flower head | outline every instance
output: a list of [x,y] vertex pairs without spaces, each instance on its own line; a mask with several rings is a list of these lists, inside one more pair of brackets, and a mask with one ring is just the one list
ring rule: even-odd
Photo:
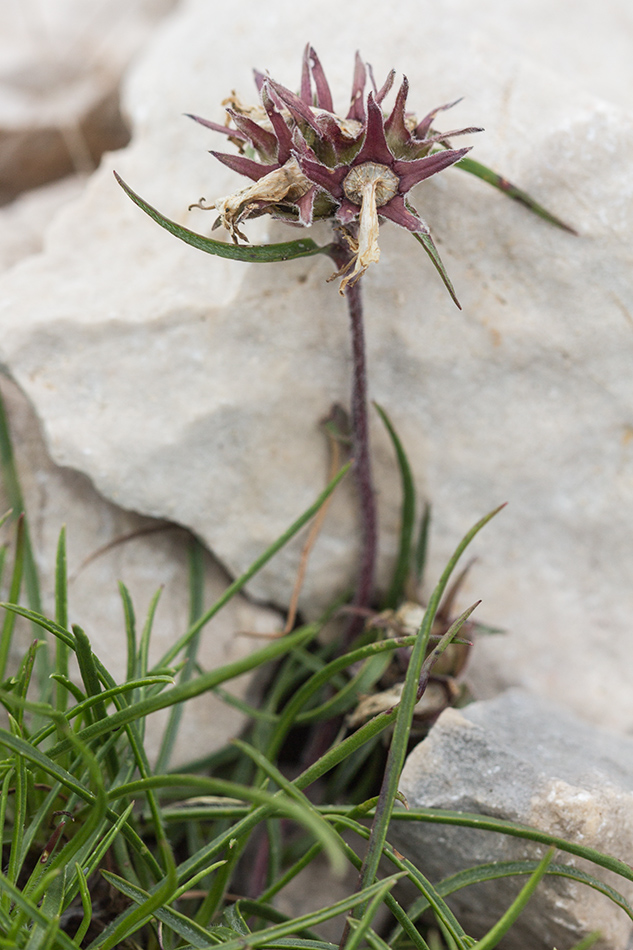
[[[351,101],[345,118],[335,113],[331,91],[317,54],[308,44],[304,54],[299,95],[259,72],[254,75],[262,104],[246,108],[234,94],[225,102],[228,121],[226,127],[192,115],[196,121],[227,136],[237,145],[240,155],[212,152],[222,163],[251,179],[251,185],[209,206],[220,213],[213,227],[225,226],[234,240],[247,240],[239,226],[244,220],[266,213],[304,227],[316,220],[332,218],[340,228],[349,250],[348,259],[334,277],[341,277],[341,293],[379,259],[378,234],[381,217],[431,241],[429,229],[408,201],[408,192],[416,184],[461,160],[470,148],[452,149],[448,137],[479,131],[473,127],[439,134],[432,126],[437,114],[456,103],[440,106],[418,121],[406,108],[409,81],[404,76],[391,111],[386,115],[381,105],[394,84],[394,70],[378,90],[371,69],[356,55]],[[364,98],[368,72],[373,89]]]

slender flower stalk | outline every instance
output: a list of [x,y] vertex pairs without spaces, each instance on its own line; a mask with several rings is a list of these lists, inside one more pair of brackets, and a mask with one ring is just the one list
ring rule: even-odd
[[[379,259],[379,221],[386,219],[416,234],[454,296],[427,226],[407,200],[409,191],[416,184],[461,160],[470,148],[451,149],[448,137],[480,130],[469,128],[443,134],[432,129],[437,114],[450,106],[436,108],[419,121],[406,108],[409,84],[404,77],[390,113],[384,114],[382,104],[394,84],[394,70],[378,90],[371,71],[356,54],[350,106],[344,116],[335,113],[331,91],[316,51],[308,45],[304,53],[299,95],[264,74],[254,73],[261,103],[246,107],[234,93],[227,102],[227,126],[191,115],[197,122],[226,135],[236,145],[240,154],[211,152],[223,164],[251,179],[250,185],[209,205],[199,202],[197,207],[215,209],[218,215],[213,227],[228,230],[234,243],[248,240],[242,222],[265,213],[294,225],[307,226],[316,220],[331,219],[338,235],[327,251],[338,268],[330,279],[340,278],[340,293],[346,297],[350,320],[353,364],[351,405],[353,453],[361,520],[361,551],[354,605],[360,610],[349,624],[346,639],[349,643],[363,626],[361,611],[372,603],[377,550],[377,519],[370,456],[366,361],[360,277]],[[365,98],[368,73],[373,87]]]
[[[330,279],[340,279],[339,291],[347,299],[352,337],[353,369],[352,403],[353,447],[361,517],[361,557],[355,602],[358,619],[349,626],[348,640],[360,629],[362,609],[370,606],[373,591],[377,541],[376,512],[370,464],[367,383],[360,281],[370,265],[380,261],[379,228],[385,219],[411,232],[430,258],[456,305],[460,306],[427,225],[409,202],[411,187],[454,164],[480,178],[551,223],[571,233],[575,231],[502,176],[466,156],[471,148],[452,149],[450,138],[482,130],[472,127],[440,133],[433,127],[438,115],[455,105],[456,101],[432,109],[419,121],[407,108],[409,84],[404,76],[389,113],[382,108],[394,84],[394,69],[378,89],[371,68],[356,54],[350,104],[345,116],[335,113],[331,90],[315,50],[306,46],[298,95],[263,73],[254,72],[260,103],[245,106],[234,92],[226,101],[227,125],[191,115],[196,122],[227,136],[240,154],[211,151],[220,162],[251,180],[251,184],[208,205],[203,200],[192,206],[218,211],[213,228],[224,227],[231,235],[232,245],[205,237],[168,220],[115,176],[132,200],[164,228],[192,246],[221,257],[252,262],[273,262],[320,254],[330,255],[337,269]],[[331,220],[336,234],[333,243],[319,247],[310,238],[262,246],[250,246],[242,223],[264,214],[302,228],[320,220]],[[372,89],[365,95],[368,75]]]
[[[348,285],[345,292],[349,310],[353,364],[351,407],[352,429],[352,447],[361,521],[361,551],[354,605],[362,609],[370,606],[373,594],[378,542],[376,502],[373,484],[370,447],[367,384],[367,373],[361,289],[361,280]],[[360,614],[353,616],[346,631],[345,646],[349,645],[364,626],[365,618]]]

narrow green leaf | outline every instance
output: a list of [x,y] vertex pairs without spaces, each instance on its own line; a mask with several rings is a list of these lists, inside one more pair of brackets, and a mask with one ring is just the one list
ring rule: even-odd
[[116,180],[133,202],[163,228],[184,242],[207,253],[229,259],[246,262],[257,263],[279,262],[319,254],[330,254],[331,245],[319,246],[310,239],[301,239],[296,241],[265,245],[239,245],[217,241],[203,236],[189,230],[168,219],[139,196],[114,172]]
[[273,780],[277,786],[281,789],[304,810],[303,824],[323,846],[330,860],[332,872],[335,877],[342,878],[348,866],[340,847],[340,839],[302,792],[287,779],[283,775],[269,759],[258,750],[241,740],[236,739],[232,742],[246,755],[251,758],[262,772]]
[[351,928],[349,936],[344,945],[344,950],[359,950],[360,946],[370,930],[371,924],[380,906],[396,881],[390,880],[384,882],[383,888],[377,892],[367,904],[360,918],[354,920],[354,926]]
[[315,693],[331,682],[336,675],[354,664],[396,649],[405,645],[413,645],[415,638],[392,638],[388,640],[366,645],[333,660],[315,674],[295,691],[281,713],[279,722],[270,739],[266,754],[270,761],[275,760],[289,730],[299,721],[310,721],[312,710],[302,715],[301,710]]
[[423,247],[440,276],[453,301],[460,310],[462,309],[452,284],[443,264],[437,249],[431,235],[424,233],[412,232],[413,236]]
[[415,516],[415,486],[410,465],[402,444],[387,413],[378,403],[374,402],[375,407],[379,414],[387,430],[396,454],[401,479],[402,499],[399,552],[390,587],[383,604],[383,609],[396,609],[404,599],[406,583],[410,575],[411,567],[412,542]]
[[[464,888],[487,881],[521,875],[531,875],[537,868],[540,862],[533,860],[496,862],[468,868],[440,881],[436,886],[437,891],[442,897],[446,897]],[[629,919],[633,920],[633,908],[623,895],[597,878],[573,866],[551,863],[548,868],[546,875],[564,877],[587,886],[608,897],[614,904],[622,909]],[[408,909],[409,918],[415,920],[430,907],[427,897],[421,896]],[[389,937],[389,943],[395,946],[402,932],[400,925],[394,928]]]
[[[356,894],[347,897],[325,908],[301,916],[269,928],[251,934],[248,939],[248,945],[252,948],[278,946],[277,941],[281,938],[295,934],[308,928],[312,928],[355,907],[358,903],[371,900],[378,891],[383,892],[388,883],[392,883],[401,878],[403,874],[394,874]],[[223,943],[223,950],[243,950],[244,938],[240,937]]]
[[625,862],[587,846],[572,842],[532,827],[493,817],[475,813],[446,811],[438,809],[411,808],[407,810],[396,810],[391,817],[400,821],[421,821],[494,831],[507,835],[537,842],[577,856],[615,873],[627,880],[633,882],[633,867]]
[[[17,471],[8,421],[3,397],[0,391],[0,465],[2,478],[9,502],[10,508],[18,515],[25,512],[25,506]],[[37,611],[41,611],[41,600],[38,576],[27,524],[25,531],[25,574],[28,599],[31,608]]]
[[126,677],[129,681],[137,675],[136,664],[136,627],[135,614],[132,600],[128,588],[121,582],[119,582],[119,591],[122,601],[126,634],[127,654],[127,675]]
[[416,584],[419,588],[422,582],[426,565],[428,546],[428,540],[431,516],[431,505],[426,501],[423,511],[415,550],[415,576]]
[[[25,557],[26,537],[26,526],[24,515],[20,515],[17,524],[14,562],[9,592],[9,601],[14,604],[18,603],[22,581]],[[6,667],[11,645],[16,616],[12,611],[5,612],[0,639],[0,681],[4,680],[6,675]]]
[[[50,923],[36,904],[24,897],[21,890],[10,882],[0,872],[0,890],[8,900],[22,910],[29,919],[42,928],[45,929]],[[63,950],[77,950],[77,946],[63,931],[59,931],[56,936],[56,941]],[[15,947],[15,942],[12,943],[13,947]]]
[[[19,752],[14,757],[14,766],[15,784],[13,810],[14,811],[12,832],[7,871],[8,880],[13,884],[17,883],[22,864],[23,858],[21,845],[26,821],[27,793],[27,787],[26,762]],[[11,721],[12,730],[18,731],[17,723]]]
[[35,927],[32,931],[24,950],[52,950],[55,944],[57,934],[59,930],[59,919],[55,917],[51,919],[47,914],[48,924],[45,928]]
[[473,945],[472,950],[493,950],[515,922],[526,906],[541,879],[546,872],[554,854],[554,849],[550,849],[546,854],[508,909],[483,938]]
[[163,881],[141,904],[130,906],[105,928],[102,934],[90,944],[89,950],[95,950],[99,948],[103,950],[111,950],[137,931],[156,915],[157,911],[171,900],[176,884],[176,872],[174,867],[169,867],[168,872]]
[[[66,531],[64,525],[59,534],[56,559],[55,586],[55,621],[63,628],[68,628],[68,589],[66,543]],[[69,649],[62,640],[56,639],[55,671],[58,676],[68,678],[68,665]],[[63,713],[67,707],[68,691],[59,679],[56,684],[55,697],[55,707]]]
[[137,660],[137,675],[143,677],[147,675],[148,669],[148,660],[151,635],[155,615],[159,600],[162,593],[162,588],[159,588],[152,597],[148,610],[147,615],[141,636],[139,644]]
[[223,914],[223,919],[229,928],[236,933],[246,937],[250,935],[251,931],[246,922],[241,911],[241,903],[236,902],[226,908]]
[[588,934],[571,948],[571,950],[588,950],[602,937],[602,933],[596,930]]
[[[468,945],[468,939],[457,919],[438,891],[413,863],[400,854],[386,841],[382,848],[382,854],[400,871],[406,873],[410,881],[428,901],[438,923],[449,940],[454,950],[464,950]],[[388,895],[385,902],[391,912],[413,944],[421,950],[429,950],[425,943],[420,944],[420,938],[408,915],[392,896]],[[360,813],[362,809],[354,808],[345,817],[341,816],[334,822],[337,828],[350,828],[360,837],[366,839],[370,838],[370,830],[348,815]],[[348,851],[348,859],[355,866],[361,867],[361,861]]]
[[46,888],[41,905],[43,911],[49,919],[61,914],[64,902],[66,878],[66,868],[61,868],[55,875],[51,882]]
[[[130,723],[143,718],[153,712],[193,698],[212,689],[216,686],[275,659],[290,651],[298,644],[309,642],[316,634],[314,627],[306,627],[280,638],[273,640],[261,649],[243,658],[218,669],[210,671],[189,682],[177,685],[157,695],[151,696],[123,708],[105,718],[88,726],[78,734],[82,741],[89,742],[96,738],[112,732]],[[53,758],[66,752],[70,747],[70,739],[63,739],[49,753]]]
[[[75,650],[80,672],[87,696],[92,697],[98,697],[96,708],[96,718],[102,720],[107,718],[106,708],[101,695],[101,685],[89,639],[81,627],[73,624],[73,632],[75,639]],[[89,723],[95,718],[86,710],[85,719]]]
[[87,876],[76,861],[75,868],[76,879],[84,915],[83,919],[73,938],[76,945],[81,948],[85,936],[92,920],[92,899],[88,888],[87,881]]
[[[222,943],[222,938],[212,930],[208,930],[202,927],[183,914],[166,905],[155,910],[155,917],[184,939],[189,941],[192,946],[199,948],[207,948],[211,945]],[[117,875],[102,869],[102,874],[112,885],[137,904],[141,904],[149,898],[149,893]]]
[[[193,626],[203,614],[204,586],[205,575],[204,570],[204,548],[196,537],[192,537],[189,548],[189,591],[190,597],[189,626]],[[175,746],[184,710],[183,704],[178,704],[170,710],[169,718],[161,741],[161,745],[155,767],[156,772],[167,771],[172,753]],[[200,629],[187,645],[185,663],[179,677],[179,682],[185,682],[191,679],[195,672],[201,633]]]
[[75,868],[80,867],[81,875],[73,878],[68,887],[69,900],[73,898],[77,892],[81,892],[83,879],[84,884],[91,875],[97,871],[106,853],[122,830],[134,807],[134,801],[130,803],[117,819],[100,839],[97,844],[91,847],[88,854],[79,854],[78,859],[75,863]]
[[455,166],[477,177],[501,191],[509,197],[521,204],[529,210],[548,222],[572,234],[577,236],[578,232],[573,228],[539,204],[524,191],[515,186],[505,178],[484,165],[466,156],[459,162]]
[[[452,573],[464,551],[476,535],[500,509],[497,508],[478,522],[463,538],[450,559],[429,601],[410,659],[398,709],[398,714],[390,747],[379,801],[372,826],[372,830],[361,876],[362,885],[366,885],[374,880],[386,838],[387,831],[398,789],[398,785],[407,750],[414,710],[419,698],[419,687],[423,669],[428,670],[433,658],[432,653],[425,668],[425,658],[432,626],[443,594]],[[442,642],[436,649],[445,648],[458,631],[468,615],[468,610],[451,628]]]

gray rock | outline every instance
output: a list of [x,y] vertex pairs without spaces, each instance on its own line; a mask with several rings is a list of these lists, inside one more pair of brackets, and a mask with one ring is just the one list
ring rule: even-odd
[[[0,359],[32,400],[57,463],[85,473],[104,496],[126,508],[193,527],[233,575],[239,573],[314,499],[326,479],[326,450],[316,424],[334,401],[348,401],[349,351],[345,305],[325,279],[332,269],[320,258],[261,268],[208,258],[159,230],[113,185],[111,166],[166,215],[194,229],[207,230],[211,221],[188,203],[229,193],[239,180],[205,153],[219,138],[181,118],[189,110],[222,121],[221,99],[234,87],[247,100],[252,94],[252,65],[296,87],[302,46],[310,38],[321,55],[339,105],[348,97],[353,51],[359,47],[381,78],[392,65],[408,73],[411,108],[421,112],[466,93],[450,122],[485,125],[473,155],[516,181],[580,230],[579,239],[556,230],[454,168],[419,186],[415,202],[433,229],[465,310],[457,312],[414,240],[386,224],[381,233],[382,260],[366,277],[366,303],[371,395],[388,410],[409,452],[419,492],[432,500],[436,516],[429,575],[435,578],[458,539],[478,517],[506,499],[511,505],[475,546],[481,562],[466,584],[464,602],[483,595],[486,621],[510,629],[511,636],[478,645],[470,672],[475,692],[488,697],[509,684],[522,684],[606,725],[633,730],[633,692],[629,689],[632,539],[626,514],[633,506],[632,264],[630,160],[633,126],[624,91],[631,86],[630,10],[624,1],[601,5],[560,3],[544,31],[531,3],[454,2],[420,12],[413,0],[402,0],[388,12],[352,1],[343,17],[333,0],[323,1],[306,37],[305,13],[285,0],[263,5],[246,0],[238,11],[192,0],[162,29],[129,78],[125,101],[134,142],[95,173],[81,200],[50,227],[45,253],[15,268],[0,283]],[[340,493],[313,555],[302,606],[313,615],[355,576],[355,513],[349,484]],[[396,548],[400,500],[397,474],[388,440],[374,419],[373,441],[382,530],[381,579],[385,584]],[[251,592],[268,601],[287,602],[298,555],[290,546],[252,583]],[[261,220],[248,225],[251,240],[284,240],[299,233]]]
[[[426,739],[411,752],[399,784],[410,806],[480,813],[531,826],[629,862],[633,847],[633,739],[589,725],[557,706],[518,690],[510,690],[496,699],[472,704],[461,710],[445,710]],[[595,929],[602,932],[599,950],[621,950],[629,945],[633,925],[627,915],[601,894],[581,884],[559,877],[545,876],[533,898],[501,945],[506,950],[543,950],[570,946]],[[522,839],[478,830],[422,823],[392,822],[389,839],[406,855],[434,882],[475,864],[540,857],[545,849]],[[467,932],[478,939],[503,914],[526,877],[489,882],[457,892],[449,901]],[[581,868],[610,884],[631,900],[633,883],[561,851],[553,860]]]

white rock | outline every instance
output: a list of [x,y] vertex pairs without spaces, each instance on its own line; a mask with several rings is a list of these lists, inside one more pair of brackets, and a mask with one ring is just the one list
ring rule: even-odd
[[[437,808],[483,814],[527,825],[629,862],[633,843],[633,739],[585,724],[556,705],[538,700],[519,690],[511,690],[496,699],[444,712],[425,740],[410,753],[399,785],[411,808]],[[572,945],[594,930],[600,930],[603,938],[594,946],[600,950],[619,950],[630,945],[632,926],[630,918],[605,896],[586,886],[562,877],[545,876],[532,899],[502,943],[505,950],[541,950]],[[434,882],[476,864],[539,858],[545,849],[522,839],[468,828],[395,821],[390,828],[390,840]],[[456,892],[449,901],[466,933],[478,939],[500,918],[527,877],[492,881]],[[559,850],[554,862],[575,866],[612,885],[630,901],[633,894],[631,882]]]
[[[54,617],[55,553],[61,524],[66,524],[69,580],[69,623],[78,624],[89,634],[94,651],[119,683],[126,677],[126,636],[118,580],[122,580],[130,591],[137,619],[137,638],[141,635],[151,599],[159,588],[163,589],[155,617],[150,650],[150,663],[155,663],[188,628],[189,594],[188,552],[192,536],[174,524],[156,522],[118,508],[100,497],[84,475],[55,465],[48,459],[32,410],[14,385],[2,380],[2,392],[10,418],[18,468],[41,585],[44,614]],[[198,660],[203,670],[210,670],[242,658],[265,643],[260,637],[280,629],[279,615],[237,595],[201,633]],[[171,762],[172,766],[210,755],[243,729],[244,715],[209,692],[186,704]],[[204,555],[204,606],[210,607],[226,590],[226,575],[211,557]],[[157,754],[168,712],[164,711],[150,718],[147,734],[148,753]],[[253,675],[226,683],[228,693],[255,702]],[[34,634],[30,625],[22,624],[17,631],[11,654],[15,666]],[[3,541],[12,541],[13,533],[9,524],[2,529]],[[9,506],[2,492],[0,506],[3,513]]]
[[63,176],[72,171],[91,171],[104,150],[120,147],[128,141],[128,133],[118,109],[118,87],[123,70],[148,37],[152,28],[173,6],[174,0],[57,0],[45,4],[35,0],[3,0],[0,4],[2,27],[0,36],[0,205],[24,190]]
[[[206,257],[159,230],[114,185],[108,164],[169,217],[205,232],[211,224],[201,211],[185,212],[189,201],[228,193],[238,179],[205,153],[225,143],[180,116],[193,111],[221,121],[220,100],[233,88],[249,98],[253,65],[296,87],[302,46],[310,38],[320,53],[340,105],[348,97],[353,51],[359,46],[380,78],[393,64],[410,77],[410,106],[420,112],[465,93],[449,124],[483,124],[474,155],[515,181],[580,230],[579,239],[558,231],[460,171],[450,170],[417,188],[416,204],[432,227],[465,309],[456,311],[417,244],[403,231],[384,225],[381,262],[368,273],[365,288],[371,395],[388,410],[409,452],[420,492],[433,502],[435,523],[429,576],[435,577],[456,542],[478,517],[506,499],[511,504],[475,545],[481,559],[463,597],[485,597],[480,616],[511,631],[478,647],[472,668],[474,688],[485,697],[514,682],[551,696],[598,722],[632,730],[630,619],[633,603],[630,580],[633,447],[631,185],[629,171],[633,123],[610,76],[615,71],[629,89],[633,65],[625,53],[624,3],[601,6],[601,29],[582,33],[594,17],[592,5],[560,4],[545,35],[531,5],[457,2],[423,12],[408,0],[389,12],[354,1],[343,16],[332,0],[325,0],[307,35],[303,10],[281,0],[263,6],[247,0],[237,12],[191,0],[159,35],[130,78],[125,102],[135,135],[131,146],[95,174],[82,199],[49,230],[46,253],[13,269],[0,285],[2,323],[1,358],[34,403],[56,462],[86,473],[103,494],[121,506],[193,527],[234,575],[242,570],[314,499],[326,479],[326,451],[316,424],[334,402],[348,399],[349,349],[345,304],[325,281],[331,270],[327,260],[309,259],[284,265],[250,266]],[[303,605],[310,614],[354,578],[354,513],[349,485],[340,494],[312,559]],[[381,517],[383,582],[395,551],[400,502],[397,473],[386,438],[375,422],[374,451]],[[296,548],[288,548],[257,577],[250,590],[269,601],[286,601],[296,566]],[[248,227],[253,240],[285,240],[300,234],[259,220]]]
[[20,260],[43,250],[43,238],[46,228],[57,211],[78,196],[85,185],[86,180],[85,176],[75,175],[24,193],[14,201],[0,209],[0,273],[8,269]]

